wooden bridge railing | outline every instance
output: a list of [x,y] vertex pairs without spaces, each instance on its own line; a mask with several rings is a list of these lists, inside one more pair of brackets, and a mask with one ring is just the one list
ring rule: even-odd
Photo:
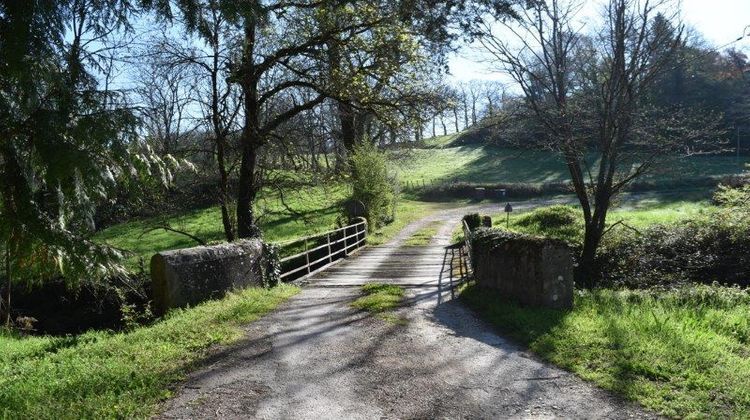
[[356,252],[366,243],[367,235],[367,221],[362,218],[357,222],[331,231],[279,243],[280,247],[301,247],[303,251],[281,259],[282,271],[280,276],[282,281],[301,280],[326,268],[338,260]]

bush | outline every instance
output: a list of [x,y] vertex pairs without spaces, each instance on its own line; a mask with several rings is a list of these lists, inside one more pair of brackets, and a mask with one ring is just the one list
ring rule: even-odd
[[392,221],[395,213],[395,203],[398,192],[398,183],[394,176],[389,175],[386,156],[374,145],[368,142],[364,142],[355,147],[350,160],[353,190],[353,199],[361,201],[364,205],[369,227],[374,228],[379,227]]
[[481,216],[477,213],[471,213],[473,214],[468,214],[463,217],[463,221],[465,221],[470,231],[474,231],[475,230],[479,227],[481,226]]
[[551,237],[573,243],[581,243],[583,231],[582,216],[579,211],[570,206],[562,205],[555,205],[548,207],[540,208],[518,217],[513,223],[514,227],[520,227],[523,232]]
[[722,184],[718,188],[714,195],[713,199],[716,204],[724,207],[733,208],[737,211],[746,213],[750,211],[750,184],[736,187],[727,186]]
[[746,286],[750,284],[750,223],[733,212],[717,212],[710,218],[706,217],[676,225],[654,225],[640,233],[629,231],[606,236],[597,256],[598,269],[605,283],[637,287],[693,282],[709,284],[713,282]]
[[724,208],[694,220],[686,221],[678,225],[654,225],[642,232],[622,232],[604,239],[597,258],[598,268],[605,282],[633,286],[651,286],[689,282],[733,284],[750,287],[750,185],[733,187],[722,185],[714,195],[714,202]]

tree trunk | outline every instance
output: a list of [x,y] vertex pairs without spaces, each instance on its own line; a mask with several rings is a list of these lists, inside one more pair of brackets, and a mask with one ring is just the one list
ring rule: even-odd
[[457,134],[460,130],[460,127],[459,129],[460,124],[459,111],[457,107],[453,109],[455,126],[456,132]]
[[240,170],[237,201],[237,236],[240,238],[250,238],[260,236],[260,231],[255,222],[253,208],[253,204],[257,194],[255,182],[255,172],[257,161],[257,133],[252,133],[252,129],[244,128],[242,138],[242,156]]
[[580,287],[589,288],[593,288],[596,284],[596,278],[597,274],[595,268],[595,263],[596,251],[601,240],[602,230],[595,226],[595,223],[587,222],[585,229],[583,246],[575,272],[575,281]]
[[464,101],[463,105],[464,121],[464,128],[468,128],[469,126],[469,109],[468,104]]
[[355,113],[351,104],[342,101],[338,101],[337,106],[341,127],[341,139],[343,144],[348,152],[352,152],[356,143]]
[[219,29],[216,25],[214,28],[214,37],[212,42],[213,54],[211,72],[211,120],[216,146],[216,158],[219,175],[219,201],[222,219],[222,223],[226,240],[230,242],[234,241],[235,237],[235,231],[233,221],[230,216],[228,208],[229,197],[228,184],[229,175],[226,166],[226,132],[223,125],[220,114],[219,74],[220,70],[219,56],[220,52],[219,39]]
[[4,305],[5,317],[5,324],[7,329],[10,329],[11,325],[11,294],[12,284],[11,267],[10,248],[10,244],[6,242],[5,268],[7,280],[7,288]]
[[257,86],[258,82],[255,74],[254,61],[255,23],[252,18],[246,17],[244,25],[244,33],[245,41],[242,62],[241,76],[242,80],[241,85],[244,96],[244,106],[245,110],[244,123],[240,139],[241,159],[237,200],[237,237],[242,238],[247,238],[260,236],[260,231],[255,222],[253,208],[253,204],[257,194],[256,173],[258,150],[262,143],[259,130],[259,110]]
[[228,208],[229,195],[228,186],[228,175],[225,162],[225,139],[217,139],[217,160],[220,177],[219,193],[219,197],[223,228],[227,241],[232,242],[235,238],[235,233],[233,223],[230,216]]

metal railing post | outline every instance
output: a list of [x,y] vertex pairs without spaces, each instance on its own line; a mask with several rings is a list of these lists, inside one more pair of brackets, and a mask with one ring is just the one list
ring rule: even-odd
[[[364,230],[361,232],[359,230],[360,227],[365,225],[359,224],[361,225],[357,226],[357,249],[361,248],[362,246],[362,241],[364,238],[364,234],[365,232]],[[359,234],[362,233],[363,235],[362,235],[363,237],[361,238],[360,239]]]
[[305,253],[307,269],[308,274],[310,274],[311,270],[310,265],[310,261],[308,249],[308,243],[307,238],[305,238],[304,243]]
[[331,240],[330,233],[328,233],[327,236],[327,242],[328,260],[330,264],[333,260],[332,259],[332,257]]
[[[293,267],[289,268],[281,273],[281,278],[284,279],[296,273],[305,274],[301,277],[309,276],[333,263],[337,260],[351,255],[349,248],[352,247],[354,252],[358,252],[359,249],[363,247],[367,236],[367,224],[365,219],[359,222],[316,235],[304,237],[287,242],[296,246],[302,242],[304,250],[296,254],[285,257],[281,259],[281,263],[285,264],[291,261],[297,263],[304,258],[304,264],[300,264]],[[343,243],[344,256],[340,256],[342,250],[337,248],[340,243]],[[313,253],[319,250],[325,250],[326,254],[318,255]],[[349,236],[349,231],[353,229],[355,234]],[[309,241],[314,239],[312,249],[310,246]],[[313,270],[313,265],[319,266],[316,270]],[[326,236],[326,242],[322,241],[323,236]],[[343,238],[338,238],[339,234],[343,234]],[[354,244],[349,238],[354,238]]]
[[347,256],[348,256],[348,247],[347,240],[348,232],[348,227],[349,226],[345,227],[343,231],[344,241],[344,255]]

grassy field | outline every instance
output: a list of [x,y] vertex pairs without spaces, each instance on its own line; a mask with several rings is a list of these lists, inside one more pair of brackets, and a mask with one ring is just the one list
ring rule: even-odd
[[[499,183],[540,183],[566,181],[570,178],[567,169],[558,156],[551,152],[526,150],[477,145],[453,146],[451,142],[456,137],[451,135],[428,140],[426,147],[404,151],[395,151],[391,153],[393,168],[397,170],[402,183],[441,182],[449,180],[488,184]],[[666,160],[658,172],[642,178],[651,181],[672,181],[686,178],[729,175],[741,173],[744,168],[744,164],[750,162],[749,158],[738,159],[728,156],[695,156]],[[597,163],[592,156],[591,165]]]
[[527,346],[538,355],[606,389],[613,390],[666,416],[681,418],[747,418],[750,414],[750,330],[750,292],[731,288],[701,286],[665,291],[598,290],[593,292],[577,292],[574,309],[570,312],[524,308],[503,301],[472,286],[461,292],[461,298],[502,331]]
[[[209,243],[224,240],[220,210],[217,206],[205,209],[195,210],[181,214],[128,222],[116,225],[97,233],[96,239],[132,253],[125,264],[131,268],[137,266],[139,258],[145,258],[147,264],[149,259],[156,251],[184,248],[198,245],[194,240],[184,235],[161,229],[151,230],[152,227],[166,222],[171,227],[191,234]],[[270,195],[262,196],[256,206],[260,224],[266,239],[273,241],[287,240],[328,230],[334,228],[337,217],[342,214],[341,204],[349,192],[348,188],[339,184],[325,187],[314,188],[285,196],[286,203],[299,215],[291,215],[282,204],[278,196]]]
[[[644,200],[629,201],[622,205],[611,210],[608,215],[608,225],[623,222],[630,228],[641,229],[654,224],[670,224],[685,220],[697,218],[715,211],[714,207],[706,200],[691,201],[687,200],[663,200],[655,196]],[[509,218],[509,230],[516,232],[537,235],[544,235],[566,240],[582,239],[583,230],[582,215],[575,213],[575,223],[559,228],[543,227],[533,221],[529,224],[529,211],[512,212]],[[506,228],[506,213],[497,213],[491,215],[494,226]],[[542,210],[534,210],[535,216]],[[462,234],[458,228],[455,233]],[[577,206],[570,207],[579,211]]]
[[151,326],[141,327],[129,332],[113,333],[98,331],[75,336],[59,337],[20,337],[0,335],[0,418],[120,418],[149,417],[158,401],[170,396],[169,386],[179,380],[189,368],[199,362],[213,345],[230,343],[243,335],[239,326],[258,319],[298,292],[298,287],[282,285],[271,289],[253,288],[229,295],[225,299],[207,302],[194,308],[174,311],[165,319]]

